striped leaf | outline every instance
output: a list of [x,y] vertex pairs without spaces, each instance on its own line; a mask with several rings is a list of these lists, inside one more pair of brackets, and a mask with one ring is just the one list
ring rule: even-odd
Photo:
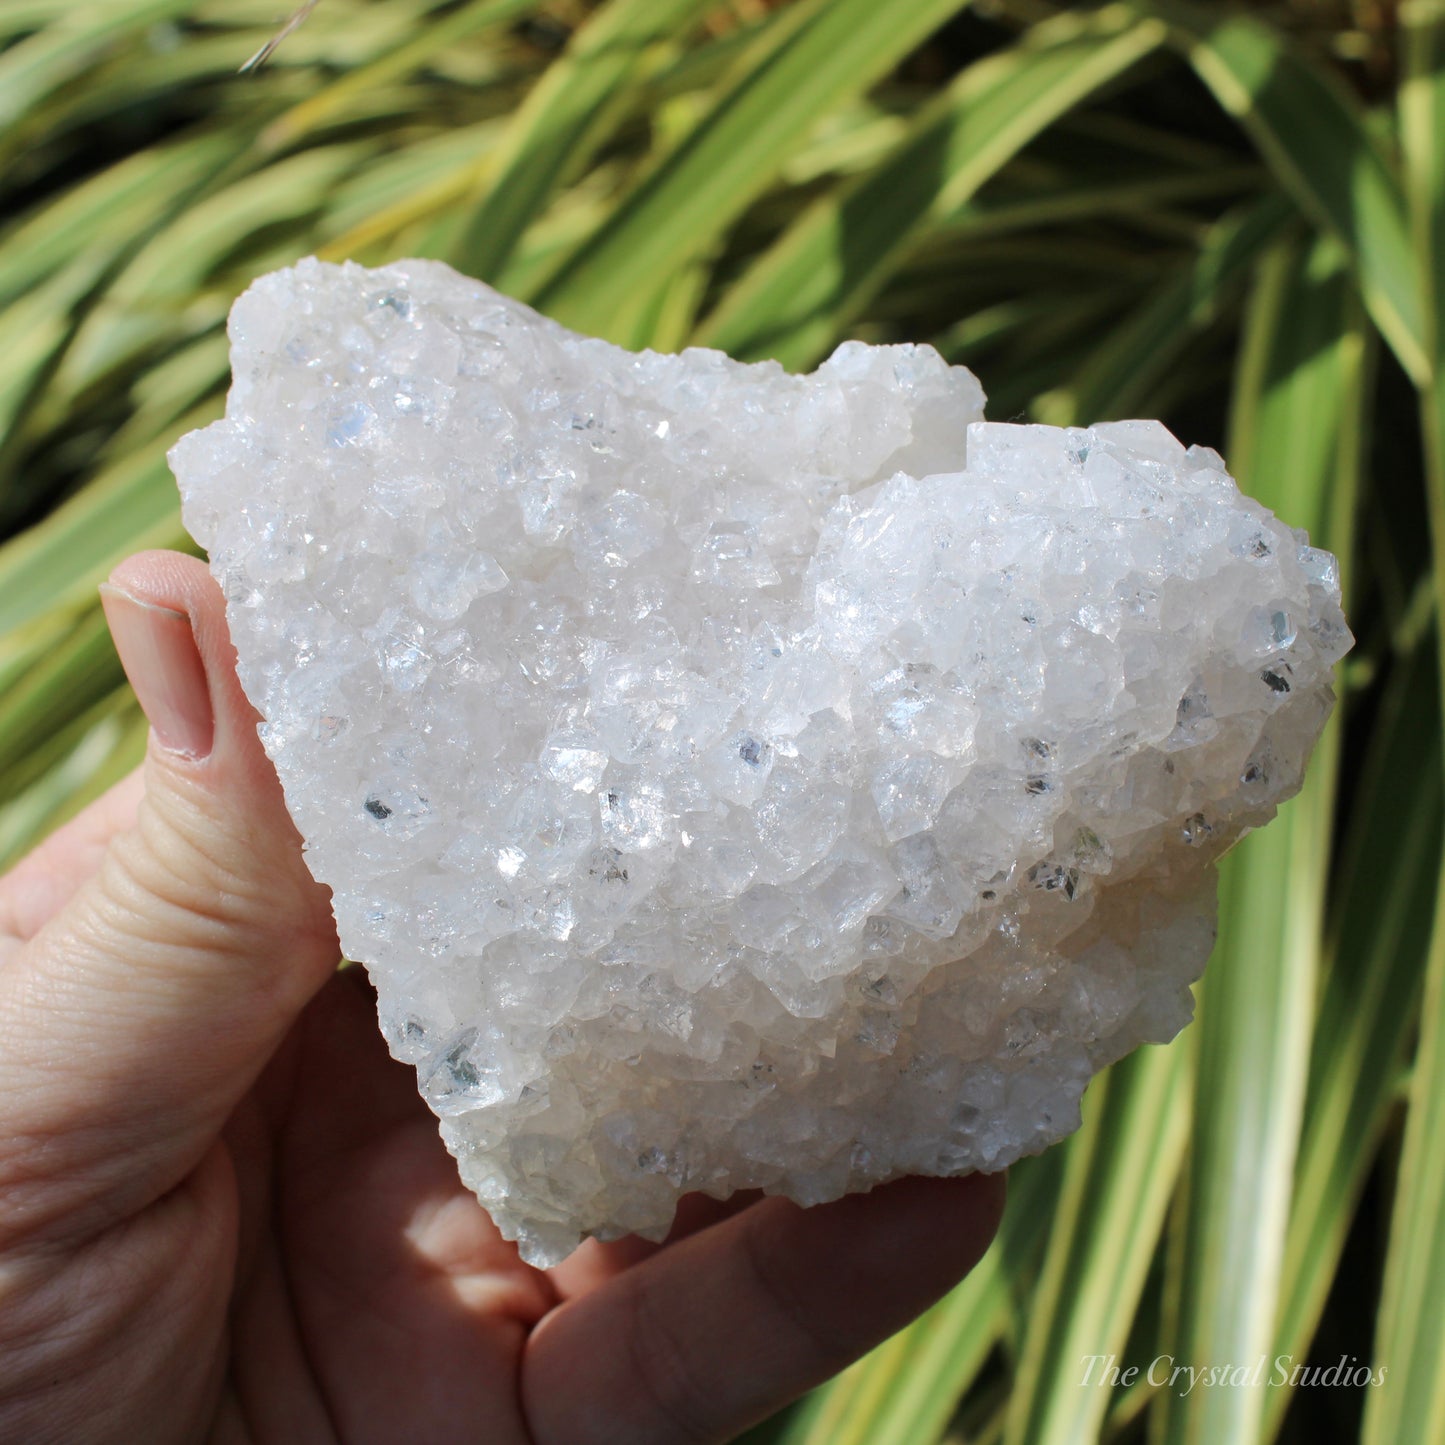
[[[1442,869],[1426,980],[1420,1038],[1408,1095],[1408,1113],[1391,1225],[1385,1278],[1376,1327],[1375,1366],[1386,1373],[1385,1385],[1370,1392],[1362,1435],[1367,1445],[1425,1445],[1445,1438],[1445,1233],[1445,1152],[1440,1145],[1445,1133],[1445,873]],[[1401,132],[1414,228],[1418,273],[1426,298],[1429,369],[1421,387],[1422,426],[1433,536],[1437,639],[1445,659],[1445,423],[1445,155],[1445,5],[1439,0],[1413,0],[1401,12],[1406,75],[1401,95]]]
[[1311,218],[1330,229],[1351,254],[1372,317],[1408,374],[1419,379],[1427,370],[1422,299],[1412,256],[1401,181],[1368,125],[1361,106],[1333,74],[1292,46],[1277,29],[1238,11],[1160,0],[1140,5],[1142,11],[1167,21],[1172,35],[1224,109],[1245,128],[1286,189]]
[[1182,1162],[1188,1135],[1194,1044],[1192,1033],[1166,1047],[1143,1047],[1092,1083],[1086,1102],[1084,1127],[1069,1145],[1067,1170],[1042,1274],[1032,1297],[1004,1433],[1005,1445],[1085,1445],[1097,1439],[1110,1396],[1097,1381],[1084,1385],[1086,1366],[1123,1355]]
[[53,8],[47,24],[0,54],[0,157],[4,156],[12,141],[23,133],[20,123],[39,102],[83,73],[127,37],[182,15],[192,8],[190,0],[131,0],[123,6],[92,1]]
[[1137,413],[1143,398],[1203,329],[1214,323],[1242,288],[1251,268],[1288,223],[1290,210],[1281,197],[1268,196],[1226,214],[1210,228],[1201,245],[1145,296],[1145,300],[1109,328],[1077,368],[1069,384],[1038,396],[1033,409],[1037,420],[1054,425],[1076,425]]
[[[1400,1069],[1418,1014],[1445,823],[1439,720],[1433,652],[1427,637],[1405,654],[1396,666],[1358,785],[1359,808],[1345,840],[1335,924],[1312,1047],[1309,1083],[1283,1267],[1281,1301],[1271,1356],[1303,1361],[1326,1305],[1356,1208],[1395,1103]],[[1262,1437],[1274,1438],[1291,1398],[1288,1389],[1268,1391]],[[1407,776],[1411,786],[1400,791],[1396,781]]]
[[[1390,1243],[1378,1320],[1374,1366],[1383,1384],[1369,1393],[1363,1432],[1364,1445],[1436,1445],[1445,1435],[1445,1311],[1440,1307],[1445,1280],[1445,1155],[1439,1143],[1445,1130],[1445,907],[1437,901],[1437,924],[1431,945],[1421,1022],[1421,1035],[1408,1097],[1409,1111],[1390,1233]],[[1445,900],[1445,873],[1441,870],[1436,900]]]
[[820,115],[870,87],[931,32],[964,7],[966,0],[918,0],[906,7],[878,5],[875,0],[806,0],[784,12],[787,24],[772,27],[740,60],[732,81],[678,147],[613,210],[599,230],[571,256],[535,298],[536,304],[571,327],[603,336],[663,279],[686,261],[706,253],[749,203],[772,183],[786,159],[797,150]]
[[[1201,990],[1194,1139],[1175,1258],[1175,1312],[1164,1341],[1165,1352],[1190,1364],[1254,1362],[1270,1352],[1281,1298],[1285,1248],[1319,974],[1340,727],[1338,717],[1328,727],[1301,792],[1268,828],[1245,838],[1221,867],[1220,941]],[[1361,322],[1342,247],[1328,238],[1302,250],[1286,245],[1275,248],[1260,269],[1248,316],[1233,418],[1232,460],[1244,487],[1349,561],[1359,471]],[[1161,1393],[1158,1438],[1170,1445],[1259,1438],[1266,1394],[1262,1386]]]
[[919,117],[890,155],[840,193],[825,197],[802,215],[728,292],[697,333],[696,341],[745,359],[773,357],[800,369],[819,359],[888,278],[919,227],[956,211],[1035,135],[1101,87],[1116,79],[1163,41],[1163,25],[1137,21],[1124,7],[1110,7],[1098,15],[1068,16],[1030,30],[1019,44],[967,68]]
[[653,53],[684,31],[715,0],[609,0],[576,32],[565,54],[552,64],[531,91],[493,156],[489,180],[471,202],[472,215],[456,252],[456,264],[469,274],[496,279],[527,227],[535,220],[564,177],[578,172],[603,136],[603,122],[610,112],[617,117],[619,96],[633,95]]

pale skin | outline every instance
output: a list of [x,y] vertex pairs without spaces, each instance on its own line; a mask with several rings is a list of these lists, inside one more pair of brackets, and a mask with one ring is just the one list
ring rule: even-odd
[[105,600],[118,648],[153,728],[147,762],[0,881],[0,1439],[18,1442],[150,1442],[549,1445],[722,1443],[861,1354],[937,1299],[982,1256],[1003,1207],[1002,1177],[904,1181],[808,1211],[780,1199],[687,1200],[667,1244],[590,1242],[550,1272],[524,1265],[460,1182],[408,1070],[386,1055],[363,971],[341,969],[327,893],[311,879],[236,676],[219,593],[199,561],[152,552],[122,563]]

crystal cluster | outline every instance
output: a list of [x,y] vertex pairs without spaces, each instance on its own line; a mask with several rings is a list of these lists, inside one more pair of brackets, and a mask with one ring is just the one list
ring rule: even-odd
[[845,345],[809,377],[704,351],[638,355],[574,334],[439,264],[410,261],[375,270],[308,262],[258,281],[234,307],[228,415],[172,451],[187,521],[224,588],[241,671],[316,877],[332,887],[343,947],[371,970],[391,1051],[412,1065],[467,1183],[531,1261],[558,1261],[585,1235],[662,1234],[681,1194],[759,1188],[815,1203],[901,1175],[996,1170],[1071,1131],[1090,1075],[1144,1041],[1166,1041],[1184,1025],[1213,937],[1216,856],[1292,793],[1332,704],[1331,666],[1349,647],[1334,560],[1238,491],[1218,457],[1143,421],[1072,430],[984,423],[979,383],[926,347]]

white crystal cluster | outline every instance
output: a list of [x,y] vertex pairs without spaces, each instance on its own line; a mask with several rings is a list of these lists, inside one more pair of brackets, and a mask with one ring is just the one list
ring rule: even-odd
[[1292,792],[1332,705],[1331,666],[1348,648],[1334,560],[1240,493],[1213,451],[1183,447],[1152,421],[1070,430],[984,423],[979,383],[926,347],[845,345],[806,378],[703,351],[637,355],[576,335],[439,264],[411,261],[376,270],[308,262],[255,283],[231,315],[234,381],[225,420],[185,438],[171,453],[187,520],[224,587],[241,670],[316,876],[332,887],[343,946],[372,971],[390,1049],[412,1065],[467,1183],[531,1261],[555,1262],[587,1235],[662,1234],[681,1194],[759,1188],[815,1203],[901,1175],[996,1170],[1070,1132],[1091,1074],[1143,1041],[1166,1041],[1184,1025],[1213,937],[1216,856]]

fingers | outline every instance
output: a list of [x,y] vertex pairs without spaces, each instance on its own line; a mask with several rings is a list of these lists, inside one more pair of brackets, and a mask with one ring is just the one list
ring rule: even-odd
[[333,971],[338,955],[327,894],[309,877],[273,771],[255,736],[256,716],[239,688],[219,591],[200,562],[173,553],[148,553],[129,560],[114,573],[104,601],[118,652],[153,728],[135,825],[112,838],[98,869],[0,972],[0,1189],[6,1202],[0,1231],[88,1230],[130,1213],[175,1185],[196,1164],[301,1008]]
[[532,1337],[522,1371],[523,1400],[536,1445],[700,1445],[727,1440],[867,1351],[937,1299],[978,1261],[994,1234],[1002,1208],[1005,1180],[1001,1175],[948,1180],[909,1179],[808,1211],[773,1198],[665,1250],[550,1314]]
[[673,1223],[664,1243],[654,1243],[632,1236],[604,1243],[594,1239],[587,1240],[563,1262],[547,1272],[559,1299],[566,1300],[598,1288],[609,1280],[685,1238],[749,1208],[764,1197],[757,1191],[745,1191],[720,1201],[699,1193],[684,1195],[679,1202]]

